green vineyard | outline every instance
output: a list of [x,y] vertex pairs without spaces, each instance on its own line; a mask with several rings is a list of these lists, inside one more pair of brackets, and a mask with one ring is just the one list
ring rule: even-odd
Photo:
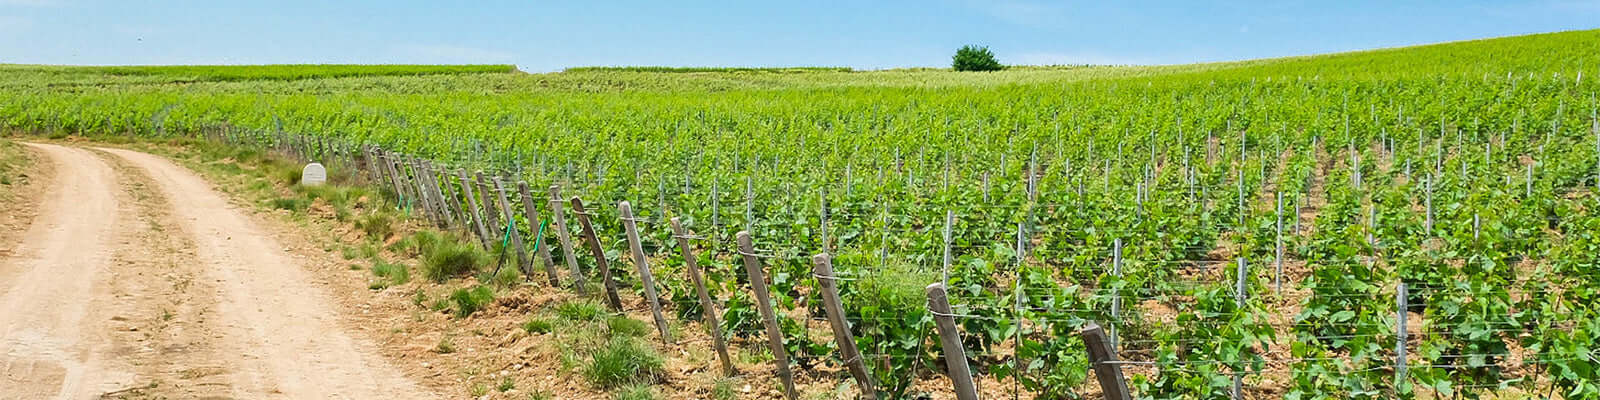
[[[775,369],[803,382],[869,381],[880,398],[964,395],[957,364],[967,365],[983,398],[1097,398],[1105,390],[1096,372],[1120,368],[1132,398],[1153,399],[1600,398],[1600,81],[1600,29],[1303,57],[1171,66],[1022,67],[978,74],[929,69],[867,71],[844,68],[577,68],[549,74],[520,73],[510,66],[0,67],[0,127],[17,133],[146,139],[197,138],[277,152],[354,171],[387,190],[390,202],[424,223],[470,235],[485,249],[515,244],[537,289],[608,297],[613,313],[625,307],[615,297],[661,299],[656,319],[702,324],[708,307],[719,320],[711,336],[755,348],[775,337]],[[1102,326],[1116,361],[1092,359],[1082,331]],[[929,308],[933,289],[947,297],[949,313]],[[844,329],[829,330],[831,308]],[[955,338],[937,327],[953,321]]]

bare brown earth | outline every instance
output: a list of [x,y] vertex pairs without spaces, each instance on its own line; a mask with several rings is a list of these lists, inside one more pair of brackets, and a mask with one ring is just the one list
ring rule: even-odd
[[114,173],[109,165],[85,150],[46,145],[30,145],[47,159],[55,173],[38,205],[38,214],[20,237],[19,242],[0,263],[0,351],[0,398],[83,398],[120,387],[133,379],[122,366],[108,365],[110,335],[104,328],[105,310],[91,306],[108,296],[104,275],[111,267],[112,239],[121,226]]
[[285,398],[407,399],[436,397],[389,364],[365,337],[350,333],[332,299],[272,235],[192,172],[156,156],[125,150],[92,150],[49,144],[27,144],[39,160],[29,167],[30,183],[1,199],[7,218],[0,219],[0,396],[0,398]]

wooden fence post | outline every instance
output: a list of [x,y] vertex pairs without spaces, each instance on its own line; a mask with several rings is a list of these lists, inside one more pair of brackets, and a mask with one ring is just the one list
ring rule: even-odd
[[[531,279],[532,273],[531,259],[528,258],[524,244],[524,239],[520,232],[515,226],[515,215],[504,186],[498,176],[491,180],[496,193],[500,209],[507,222],[507,227],[510,237],[510,245],[515,247],[515,254],[519,272],[523,274],[525,279]],[[531,235],[537,233],[530,230]]]
[[682,226],[679,218],[674,217],[669,220],[692,282],[695,286],[701,307],[703,311],[703,321],[713,339],[725,376],[734,376],[737,372],[731,361],[721,329],[716,307],[705,286],[703,277],[696,257],[687,240],[691,238]]
[[552,289],[560,286],[558,273],[548,246],[543,245],[544,239],[542,233],[544,222],[537,210],[528,185],[525,181],[518,181],[518,190],[524,206],[524,210],[529,222],[529,226],[532,237],[530,241],[534,243],[534,247],[540,260],[544,265]]
[[591,214],[586,212],[579,197],[573,197],[570,201],[573,211],[577,216],[584,236],[588,246],[596,260],[596,268],[601,271],[601,277],[608,306],[615,311],[622,311],[622,305],[618,295],[616,282],[612,277],[608,262],[603,248],[600,244],[590,219]]
[[736,238],[756,301],[766,329],[769,347],[773,353],[778,375],[784,386],[786,398],[792,400],[797,399],[797,393],[794,385],[782,334],[771,301],[762,265],[755,252],[750,234],[746,231],[741,231],[736,234]]
[[472,184],[464,170],[457,170],[458,180],[465,196],[465,202],[469,205],[471,213],[471,218],[475,231],[479,237],[482,246],[487,251],[492,249],[490,242],[490,236],[484,222],[482,210],[473,189]]
[[571,239],[571,235],[565,220],[562,202],[560,198],[560,190],[558,185],[549,186],[550,197],[549,204],[551,208],[552,218],[559,242],[561,246],[565,262],[572,273],[574,280],[574,286],[580,295],[586,294],[586,279],[576,259],[574,246]]
[[422,166],[424,173],[427,178],[430,191],[430,195],[434,198],[439,208],[439,212],[444,218],[439,228],[447,228],[455,224],[455,215],[458,211],[453,203],[446,197],[439,181],[437,171],[432,162],[424,161]]
[[948,374],[953,384],[955,393],[958,400],[979,400],[964,350],[962,346],[962,340],[954,322],[954,316],[948,304],[946,290],[942,283],[929,284],[925,289],[928,309],[934,316],[936,328],[940,337]]
[[875,385],[865,367],[860,353],[850,331],[838,293],[836,282],[837,278],[832,268],[830,255],[826,253],[813,256],[814,275],[821,289],[821,295],[827,317],[835,337],[836,342],[851,373],[859,385],[864,396],[874,399],[879,398]]
[[442,227],[443,223],[443,217],[435,203],[431,189],[428,185],[427,172],[421,167],[422,163],[416,158],[412,157],[407,160],[407,164],[410,168],[414,176],[413,183],[425,215],[429,221],[438,226]]
[[1131,400],[1116,352],[1112,348],[1102,328],[1096,323],[1091,321],[1080,331],[1080,335],[1086,347],[1090,363],[1100,386],[1104,400]]
[[[495,205],[494,199],[489,193],[492,189],[485,178],[484,174],[481,170],[475,172],[476,184],[478,188],[483,208],[483,218],[489,235],[488,242],[492,244],[499,243],[503,234],[501,230],[506,227],[499,219],[499,213],[494,211]],[[493,249],[492,245],[489,249]]]
[[670,344],[673,340],[666,321],[663,315],[654,282],[652,273],[642,248],[636,225],[637,220],[632,211],[630,203],[625,200],[618,204],[621,223],[624,225],[626,235],[636,268],[640,276],[646,298],[650,303],[653,319],[664,341]]
[[433,171],[441,177],[440,184],[445,202],[453,213],[457,215],[455,226],[466,232],[471,232],[470,224],[472,220],[471,216],[466,212],[465,208],[460,199],[462,198],[458,193],[457,186],[450,184],[449,180],[451,176],[448,169],[435,167]]

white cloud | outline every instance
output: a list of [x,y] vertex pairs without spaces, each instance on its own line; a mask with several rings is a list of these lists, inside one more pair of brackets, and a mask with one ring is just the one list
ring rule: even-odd
[[499,63],[510,62],[516,57],[513,53],[497,50],[463,46],[432,44],[409,44],[396,47],[397,52],[409,59],[408,62],[438,63]]
[[1133,57],[1128,57],[1092,52],[1074,52],[1070,53],[1056,52],[1031,52],[1022,53],[1007,57],[1002,55],[1002,62],[1007,64],[1022,65],[1079,65],[1083,64],[1098,65],[1138,65],[1155,64],[1152,60]]

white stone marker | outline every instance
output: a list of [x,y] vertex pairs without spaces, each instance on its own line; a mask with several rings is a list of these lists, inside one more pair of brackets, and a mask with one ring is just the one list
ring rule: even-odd
[[325,183],[327,174],[324,166],[319,163],[314,162],[306,165],[303,169],[300,184],[306,186],[318,186]]

